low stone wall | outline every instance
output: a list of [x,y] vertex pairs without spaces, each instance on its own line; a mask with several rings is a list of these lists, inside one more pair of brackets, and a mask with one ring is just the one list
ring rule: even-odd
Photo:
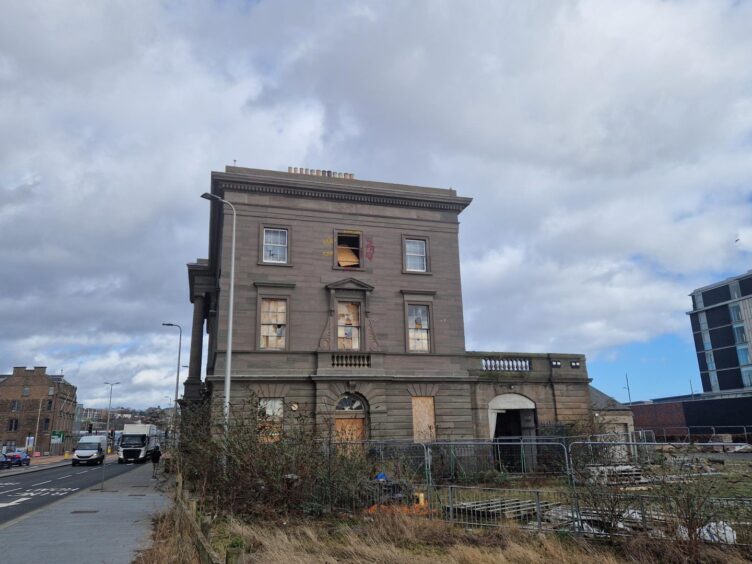
[[[208,529],[208,523],[204,524],[200,523],[198,517],[196,502],[195,500],[186,500],[182,486],[182,476],[178,475],[176,481],[175,512],[174,510],[176,531],[188,530],[188,540],[193,543],[199,556],[201,564],[223,564],[223,561],[213,548],[207,537]],[[236,555],[227,555],[226,563],[230,564],[237,561]]]

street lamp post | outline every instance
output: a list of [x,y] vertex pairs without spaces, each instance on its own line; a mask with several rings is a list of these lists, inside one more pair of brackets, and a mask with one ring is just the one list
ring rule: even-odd
[[227,205],[231,208],[233,215],[232,235],[230,265],[230,277],[229,296],[228,319],[227,346],[225,371],[224,394],[224,417],[225,435],[229,429],[231,378],[232,344],[233,320],[234,296],[234,279],[235,257],[236,223],[236,211],[234,206],[226,200],[216,195],[208,193],[204,193],[201,197],[208,200],[217,201]]
[[[105,384],[110,386],[109,398],[107,414],[106,433],[107,440],[106,443],[108,445],[107,450],[109,449],[109,429],[110,415],[112,395],[113,387],[120,384],[120,382],[110,383],[105,381]],[[102,472],[101,491],[104,492],[105,471],[106,461],[106,451],[105,456],[102,462]]]
[[182,328],[179,324],[173,323],[162,323],[163,326],[172,327],[177,327],[179,330],[179,342],[177,362],[177,367],[174,402],[174,408],[172,420],[172,432],[175,432],[178,403],[179,385],[181,361],[182,339]]

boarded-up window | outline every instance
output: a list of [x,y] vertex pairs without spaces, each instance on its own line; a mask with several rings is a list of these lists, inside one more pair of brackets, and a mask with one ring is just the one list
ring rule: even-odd
[[436,436],[435,424],[434,397],[412,397],[413,430],[415,442],[427,442],[435,440]]
[[259,426],[262,437],[269,439],[276,440],[280,435],[282,431],[283,419],[283,398],[259,398]]
[[261,313],[260,340],[259,347],[262,349],[269,349],[284,350],[286,346],[287,304],[286,299],[261,299]]
[[338,335],[338,350],[360,350],[360,304],[356,302],[338,302],[337,307],[338,319],[337,323]]

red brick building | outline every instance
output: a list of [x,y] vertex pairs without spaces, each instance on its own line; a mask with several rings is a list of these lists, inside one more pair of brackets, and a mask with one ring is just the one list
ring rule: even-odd
[[[76,387],[65,380],[62,375],[50,375],[46,373],[46,367],[36,367],[29,369],[22,367],[14,367],[11,375],[0,375],[0,446],[24,448],[27,443],[27,437],[35,437],[36,450],[43,453],[60,453],[71,446],[75,441],[71,435],[76,411]],[[53,431],[63,432],[63,442],[58,444],[53,443]]]

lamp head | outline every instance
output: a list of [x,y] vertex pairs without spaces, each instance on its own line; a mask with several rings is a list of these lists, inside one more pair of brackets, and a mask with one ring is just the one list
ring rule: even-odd
[[164,323],[163,321],[162,325],[165,326],[175,326],[175,324],[171,323]]
[[217,196],[213,194],[206,192],[201,195],[201,198],[208,199],[206,200],[211,200],[220,201],[221,199]]

